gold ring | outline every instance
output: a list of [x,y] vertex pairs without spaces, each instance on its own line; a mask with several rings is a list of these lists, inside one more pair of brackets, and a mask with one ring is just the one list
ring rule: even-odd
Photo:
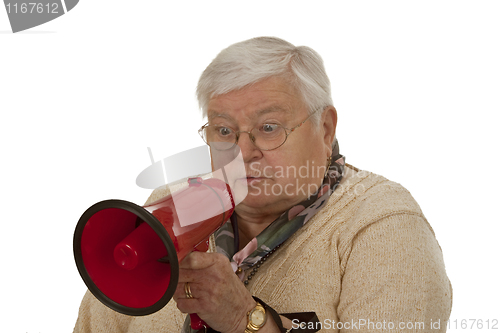
[[188,299],[192,299],[194,298],[191,292],[190,286],[188,281],[184,284],[184,288],[185,294]]

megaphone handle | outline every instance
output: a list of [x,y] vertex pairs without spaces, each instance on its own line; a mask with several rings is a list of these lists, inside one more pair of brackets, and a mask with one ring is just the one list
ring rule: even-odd
[[203,328],[203,327],[208,328],[207,324],[202,320],[201,319],[197,314],[193,313],[194,314],[190,314],[191,325],[192,329],[197,330],[199,330]]

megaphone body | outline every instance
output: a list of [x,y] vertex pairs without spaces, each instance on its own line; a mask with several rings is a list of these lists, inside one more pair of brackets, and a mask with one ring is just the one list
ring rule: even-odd
[[179,263],[188,254],[198,248],[203,248],[211,234],[226,222],[233,212],[235,205],[230,187],[223,181],[215,178],[206,179],[190,178],[188,187],[168,195],[157,201],[142,207],[124,200],[106,200],[91,206],[81,217],[77,225],[74,236],[74,254],[79,273],[94,296],[111,309],[124,314],[138,316],[151,314],[163,308],[171,299],[176,289],[178,281]]

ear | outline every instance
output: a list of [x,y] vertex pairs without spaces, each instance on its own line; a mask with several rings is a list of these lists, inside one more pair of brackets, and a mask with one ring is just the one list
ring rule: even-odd
[[323,138],[326,150],[329,157],[332,152],[332,145],[335,137],[337,121],[337,113],[335,107],[329,105],[323,113],[322,118],[322,123],[324,138]]

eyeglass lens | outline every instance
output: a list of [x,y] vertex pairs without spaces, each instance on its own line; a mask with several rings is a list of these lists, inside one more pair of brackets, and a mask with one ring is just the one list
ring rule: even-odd
[[252,129],[250,133],[244,131],[236,132],[227,127],[217,126],[208,126],[204,128],[203,138],[204,138],[207,144],[216,149],[223,150],[231,148],[238,140],[242,133],[247,133],[252,141],[258,148],[267,150],[276,148],[283,144],[287,136],[285,128],[280,125],[272,124],[264,124],[262,126]]

